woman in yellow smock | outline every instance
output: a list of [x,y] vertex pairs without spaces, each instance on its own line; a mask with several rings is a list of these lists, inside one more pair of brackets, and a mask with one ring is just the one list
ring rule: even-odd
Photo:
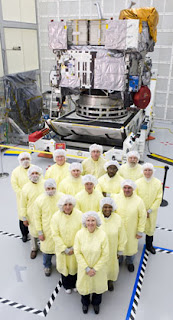
[[56,266],[58,271],[62,276],[62,283],[65,290],[68,294],[72,292],[72,288],[75,292],[76,290],[77,268],[77,264],[76,259],[74,253],[74,241],[76,233],[80,230],[81,226],[81,218],[82,214],[79,210],[75,208],[76,201],[74,197],[70,195],[64,195],[58,202],[59,211],[54,214],[51,221],[51,226],[52,234],[55,244],[56,262]]
[[77,234],[75,240],[74,250],[78,265],[77,289],[81,296],[82,307],[83,313],[87,313],[90,302],[90,294],[92,294],[92,298],[91,302],[93,306],[95,313],[98,314],[99,312],[99,306],[101,302],[102,298],[102,293],[108,290],[107,283],[107,268],[106,268],[109,257],[109,248],[107,236],[105,232],[100,228],[101,220],[98,214],[94,211],[90,211],[83,214],[82,218],[82,222],[84,226]]

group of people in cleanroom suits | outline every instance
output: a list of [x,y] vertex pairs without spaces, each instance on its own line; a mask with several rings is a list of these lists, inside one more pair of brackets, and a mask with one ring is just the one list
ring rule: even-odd
[[31,164],[31,157],[29,153],[23,151],[19,156],[19,166],[13,170],[11,177],[12,188],[16,193],[20,227],[23,242],[27,241],[29,232],[31,241],[31,248],[30,259],[36,258],[38,250],[38,238],[40,242],[40,249],[43,255],[44,274],[49,277],[51,273],[51,258],[56,253],[56,267],[62,278],[62,283],[67,294],[77,290],[81,296],[82,307],[83,313],[87,313],[90,303],[93,305],[94,311],[98,315],[103,291],[114,291],[114,283],[117,279],[119,271],[119,266],[123,261],[124,256],[129,273],[134,271],[134,259],[138,249],[138,240],[146,233],[146,247],[152,254],[156,253],[153,244],[153,236],[156,224],[157,214],[162,198],[162,186],[160,180],[154,177],[154,168],[151,163],[139,164],[139,153],[133,150],[127,154],[127,162],[120,166],[116,160],[106,161],[102,155],[102,146],[93,143],[90,147],[90,157],[81,163],[75,162],[69,164],[66,160],[66,151],[62,149],[55,150],[53,156],[55,164],[48,168],[44,178],[41,168]]

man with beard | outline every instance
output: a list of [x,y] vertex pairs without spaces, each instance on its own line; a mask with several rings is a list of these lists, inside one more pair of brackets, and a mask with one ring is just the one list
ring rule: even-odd
[[119,174],[120,174],[122,178],[127,179],[131,179],[129,180],[135,181],[143,176],[142,173],[142,166],[138,163],[140,158],[140,156],[138,152],[136,151],[130,151],[127,155],[127,163],[123,164],[120,168],[119,170]]

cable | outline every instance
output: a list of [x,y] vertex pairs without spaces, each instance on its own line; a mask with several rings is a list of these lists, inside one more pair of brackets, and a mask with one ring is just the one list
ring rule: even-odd
[[147,146],[149,154],[151,154],[151,152],[149,146],[149,142],[150,140],[147,141]]

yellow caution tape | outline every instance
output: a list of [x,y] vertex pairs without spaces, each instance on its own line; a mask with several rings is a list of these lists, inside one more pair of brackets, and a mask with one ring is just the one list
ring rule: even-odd
[[30,152],[43,153],[48,154],[52,154],[54,153],[40,150],[34,150],[27,148],[29,149],[17,147],[13,147],[8,145],[0,145],[1,148],[5,148],[19,150]]
[[[6,153],[4,154],[18,154],[22,153],[22,151],[18,151],[8,150],[4,152]],[[28,151],[28,153],[32,153],[32,151]]]
[[156,154],[151,153],[151,157],[152,156],[156,158],[160,159],[173,163],[173,160],[169,158],[161,156],[160,156]]
[[155,168],[163,168],[164,170],[164,166],[156,166],[154,165]]
[[[53,154],[54,153],[40,150],[35,150],[23,148],[17,147],[13,147],[9,145],[0,145],[0,147],[5,148],[19,150],[26,151],[30,153],[34,152],[39,153],[49,154]],[[76,158],[82,159],[86,159],[87,157],[80,156],[67,154],[67,157]],[[11,152],[11,153],[15,153],[15,151],[11,151]],[[9,153],[10,151],[9,151],[5,151]]]

